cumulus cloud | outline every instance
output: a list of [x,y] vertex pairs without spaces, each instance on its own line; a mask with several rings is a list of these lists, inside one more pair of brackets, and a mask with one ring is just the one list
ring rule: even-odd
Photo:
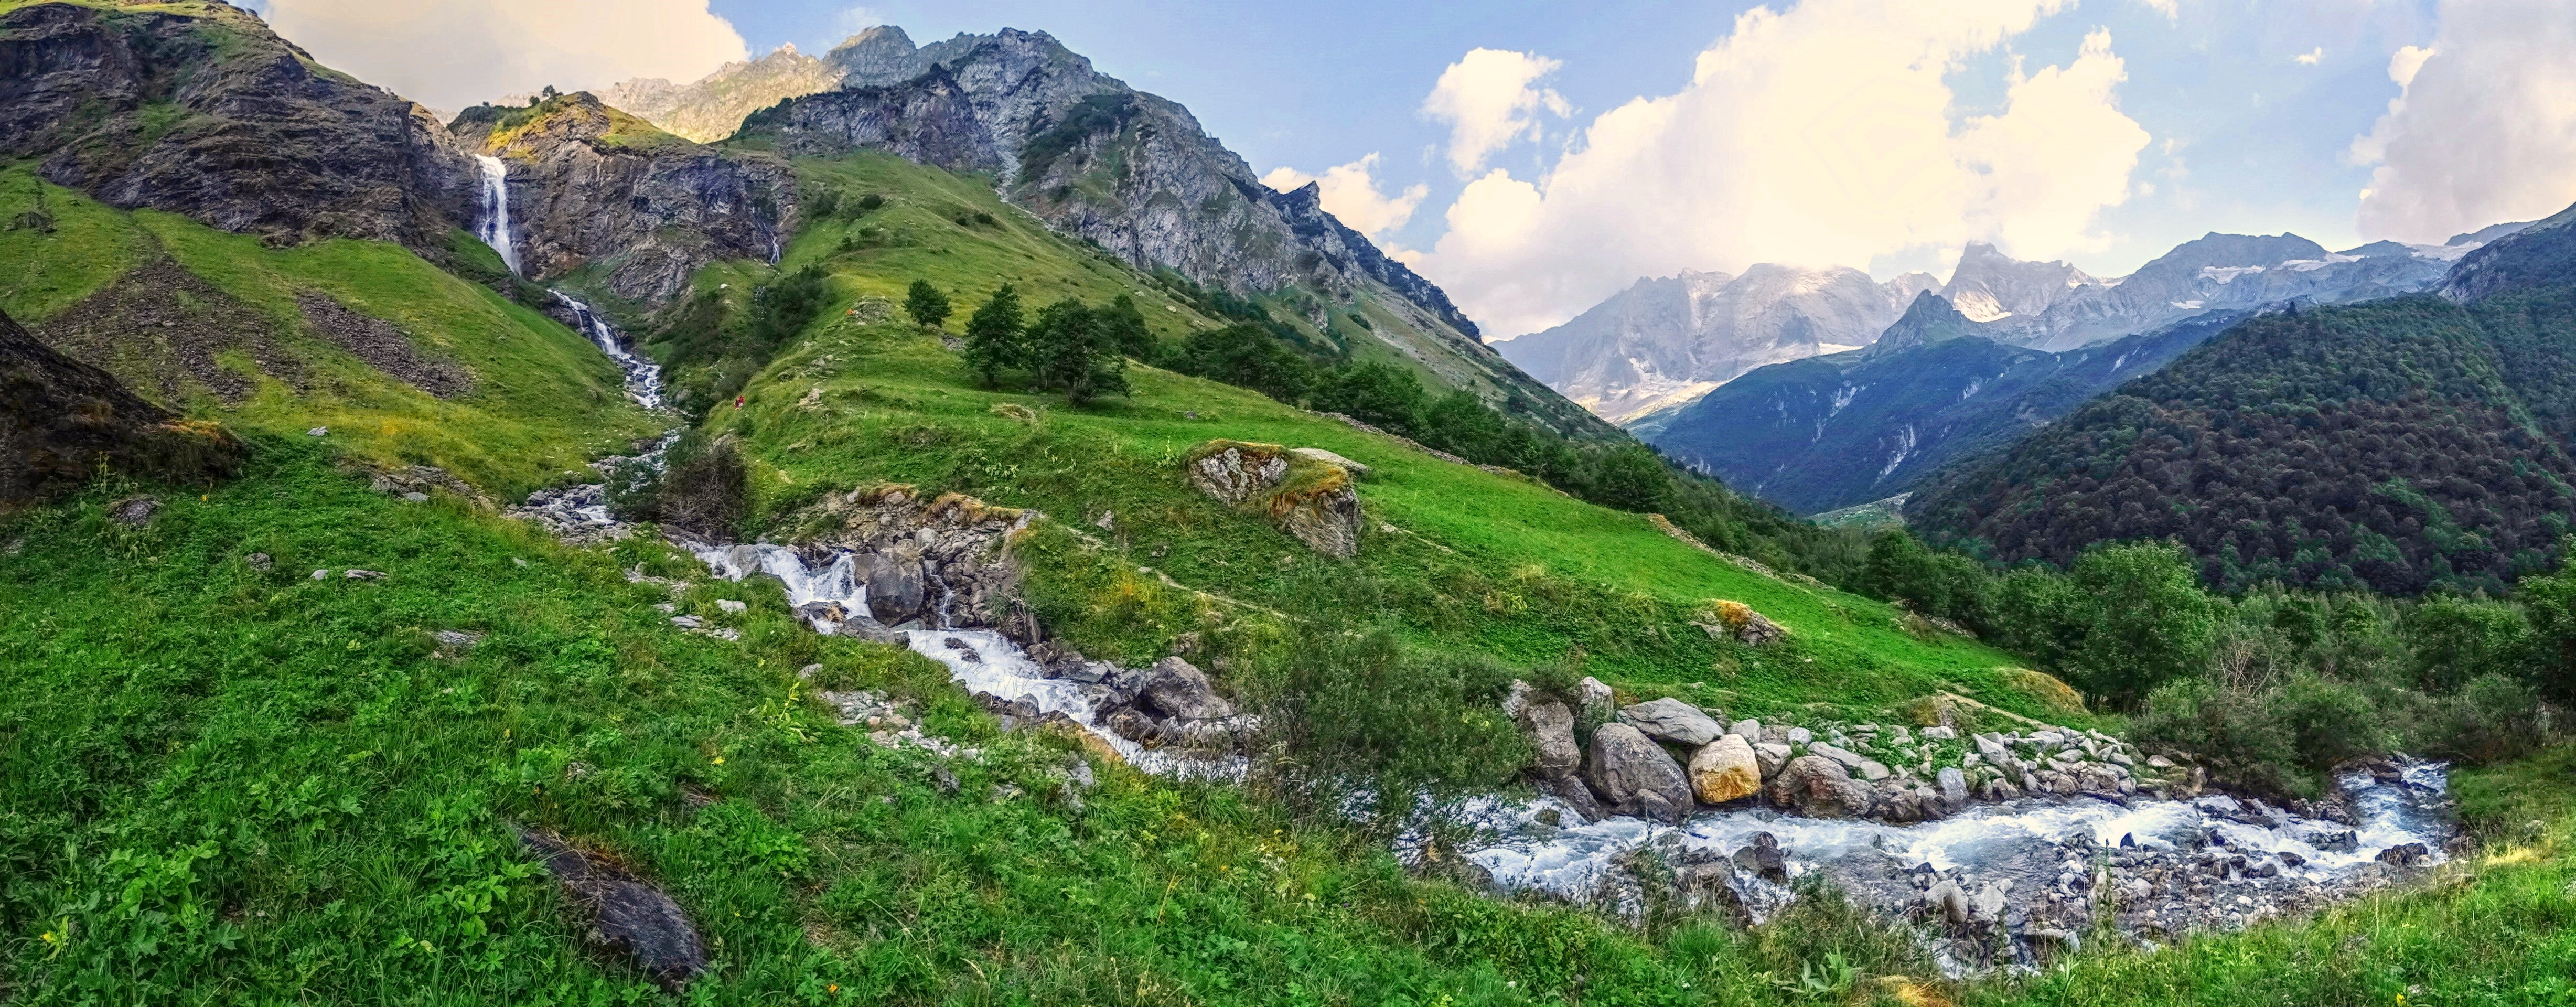
[[1471,51],[1443,72],[1421,108],[1425,115],[1451,125],[1448,160],[1462,176],[1474,174],[1492,154],[1523,138],[1537,135],[1540,125],[1536,114],[1544,110],[1561,117],[1572,113],[1569,104],[1554,91],[1537,87],[1537,82],[1563,65],[1558,60],[1517,52],[1480,48]]
[[2359,204],[2358,225],[2365,236],[2430,242],[2499,222],[2544,217],[2576,203],[2576,59],[2576,7],[2559,0],[2444,0],[2433,45],[2400,49],[2390,61],[2389,76],[2402,90],[2369,134],[2357,138],[2351,149],[2356,162],[2376,166]]
[[453,109],[512,93],[532,92],[550,84],[566,90],[601,88],[635,76],[694,81],[723,63],[747,58],[746,42],[728,21],[710,11],[705,0],[323,0],[268,0],[263,14],[279,33],[303,46],[323,63],[433,107]]
[[1882,255],[1990,239],[2024,258],[2049,258],[2104,243],[2091,229],[2096,212],[2130,197],[2130,176],[2151,137],[2118,108],[2115,91],[2126,75],[2107,32],[2092,32],[2070,63],[2012,74],[2000,112],[1960,119],[1946,78],[1973,56],[1996,51],[2071,0],[1808,0],[1782,13],[1760,7],[1738,18],[1731,34],[1697,56],[1692,82],[1675,95],[1638,99],[1593,118],[1576,146],[1535,179],[1493,168],[1469,183],[1446,213],[1447,232],[1415,263],[1495,333],[1516,334],[1555,324],[1641,277],[1694,269],[1738,270],[1756,261],[1864,265]]
[[2318,65],[2322,60],[2324,53],[2323,48],[2320,46],[2307,53],[2297,55],[2293,58],[2295,63],[2302,65],[2313,66]]
[[2140,0],[2144,5],[2164,15],[2169,19],[2178,19],[2179,15],[2178,0]]
[[1326,169],[1321,176],[1309,175],[1292,167],[1278,167],[1262,177],[1263,183],[1285,193],[1312,183],[1318,184],[1321,207],[1347,226],[1375,240],[1406,223],[1428,194],[1428,185],[1416,184],[1393,196],[1383,192],[1373,174],[1381,155],[1373,152],[1356,161]]

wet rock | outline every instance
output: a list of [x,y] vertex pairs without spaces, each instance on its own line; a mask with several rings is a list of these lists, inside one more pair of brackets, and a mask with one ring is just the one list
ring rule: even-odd
[[1812,754],[1793,758],[1770,783],[1769,796],[1773,803],[1812,817],[1866,817],[1871,811],[1876,801],[1868,785],[1850,779],[1845,767],[1834,759]]
[[1747,845],[1733,853],[1732,860],[1738,867],[1774,883],[1786,883],[1788,878],[1786,857],[1775,836],[1770,831],[1753,832]]
[[1199,669],[1179,657],[1166,657],[1149,668],[1138,702],[1165,716],[1183,720],[1221,719],[1234,716],[1236,711],[1232,704],[1215,694],[1212,685]]
[[1726,734],[1701,747],[1692,757],[1686,771],[1693,791],[1699,801],[1709,804],[1721,804],[1756,795],[1761,789],[1761,776],[1755,753],[1740,735]]
[[1577,776],[1571,773],[1559,776],[1540,778],[1537,782],[1538,791],[1565,804],[1586,822],[1597,821],[1609,815],[1589,786]]
[[2427,861],[2431,853],[2424,843],[2411,842],[2383,849],[2374,859],[2378,862],[2400,867],[2416,865]]
[[1936,778],[1939,788],[1941,805],[1947,810],[1955,812],[1966,805],[1970,797],[1963,772],[1955,767],[1942,767],[1938,772]]
[[1604,804],[1618,811],[1657,821],[1679,822],[1694,802],[1689,782],[1681,766],[1658,745],[1627,724],[1606,723],[1594,732],[1587,760],[1585,778]]
[[928,613],[931,599],[927,591],[918,547],[906,543],[886,552],[870,552],[854,560],[854,568],[866,586],[869,614],[879,621],[891,625],[923,616]]
[[1967,893],[1953,880],[1943,879],[1933,885],[1924,898],[1931,909],[1954,926],[1966,925],[1972,917],[1973,907]]
[[1617,715],[1619,721],[1654,739],[1696,748],[1711,744],[1725,729],[1703,711],[1681,700],[1667,697],[1625,707]]
[[589,918],[588,940],[595,945],[630,958],[635,965],[668,991],[678,993],[706,969],[708,960],[700,936],[682,909],[667,894],[635,877],[617,864],[578,850],[556,837],[527,829],[519,834],[522,842],[542,860],[571,903]]

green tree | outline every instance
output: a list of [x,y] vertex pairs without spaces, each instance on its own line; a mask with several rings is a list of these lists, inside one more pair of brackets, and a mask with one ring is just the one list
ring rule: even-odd
[[951,306],[947,297],[927,280],[916,279],[910,286],[906,302],[906,310],[915,322],[925,328],[939,328],[951,312]]
[[2533,628],[2521,609],[2508,604],[2482,599],[2441,597],[2426,600],[2407,613],[2402,623],[2405,640],[2411,645],[2417,686],[2429,693],[2448,692],[2488,673],[2512,674],[2521,670],[2532,658]]
[[1422,413],[1422,432],[1425,442],[1481,463],[1496,464],[1503,461],[1505,442],[1509,432],[1505,420],[1474,393],[1458,389],[1435,400]]
[[2100,546],[2083,553],[2071,572],[2075,588],[2090,598],[2096,615],[2081,645],[2070,655],[2069,669],[2088,692],[2126,710],[2163,682],[2204,670],[2214,637],[2213,602],[2202,589],[2192,559],[2176,543],[2156,542]]
[[969,367],[988,387],[997,383],[999,371],[1006,367],[1026,367],[1028,358],[1022,310],[1017,292],[1012,285],[1005,284],[971,316],[966,327],[964,358]]
[[1314,365],[1255,324],[1238,323],[1215,329],[1197,330],[1185,341],[1173,365],[1182,372],[1257,391],[1283,402],[1295,404],[1307,397],[1320,377]]
[[1149,363],[1159,359],[1158,346],[1141,312],[1130,295],[1121,293],[1108,306],[1095,312],[1097,323],[1103,327],[1108,342],[1125,356]]
[[1043,308],[1030,331],[1029,343],[1034,357],[1039,387],[1063,392],[1070,404],[1081,405],[1103,395],[1128,393],[1124,375],[1125,357],[1119,352],[1108,326],[1102,325],[1098,313],[1070,297]]
[[1413,371],[1384,363],[1368,362],[1338,369],[1314,391],[1314,408],[1320,411],[1341,413],[1390,430],[1408,435],[1418,431],[1426,397]]
[[1604,506],[1640,513],[1659,513],[1670,508],[1673,493],[1671,473],[1658,455],[1644,445],[1632,443],[1606,452],[1600,459],[1586,499]]
[[[2547,698],[2564,703],[2576,698],[2576,570],[2562,568],[2558,573],[2545,576],[2528,576],[2519,581],[2517,597],[2523,604],[2533,635],[2531,658],[2525,662],[2525,680]],[[2576,536],[2561,541],[2561,556],[2576,557]]]

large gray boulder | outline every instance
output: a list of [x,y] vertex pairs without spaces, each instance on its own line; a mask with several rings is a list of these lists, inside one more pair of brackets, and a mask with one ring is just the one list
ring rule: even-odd
[[1611,722],[1594,731],[1587,760],[1586,779],[1604,804],[1621,813],[1658,821],[1679,822],[1693,806],[1693,795],[1683,768],[1663,749],[1632,726]]
[[857,558],[854,568],[866,585],[869,614],[882,623],[894,625],[925,616],[930,607],[919,549],[907,544],[891,550],[867,553]]
[[1678,699],[1666,697],[1632,705],[1620,710],[1617,719],[1653,739],[1696,748],[1707,745],[1725,733],[1725,728],[1700,709]]
[[1579,770],[1582,760],[1582,752],[1575,735],[1573,714],[1562,702],[1549,702],[1524,705],[1516,720],[1537,754],[1531,771],[1542,778],[1564,776]]
[[1180,720],[1209,720],[1233,717],[1236,711],[1230,703],[1216,694],[1204,673],[1176,655],[1162,659],[1148,669],[1137,703],[1157,714]]
[[1806,755],[1791,759],[1769,784],[1769,796],[1774,803],[1811,817],[1866,817],[1876,801],[1869,785],[1851,779],[1844,765],[1824,756]]

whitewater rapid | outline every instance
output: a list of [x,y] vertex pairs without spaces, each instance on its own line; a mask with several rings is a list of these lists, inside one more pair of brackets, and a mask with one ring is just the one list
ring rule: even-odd
[[551,296],[575,316],[576,328],[602,350],[621,370],[627,395],[649,409],[660,409],[665,401],[660,367],[650,360],[632,353],[625,347],[623,337],[587,304],[556,290]]

